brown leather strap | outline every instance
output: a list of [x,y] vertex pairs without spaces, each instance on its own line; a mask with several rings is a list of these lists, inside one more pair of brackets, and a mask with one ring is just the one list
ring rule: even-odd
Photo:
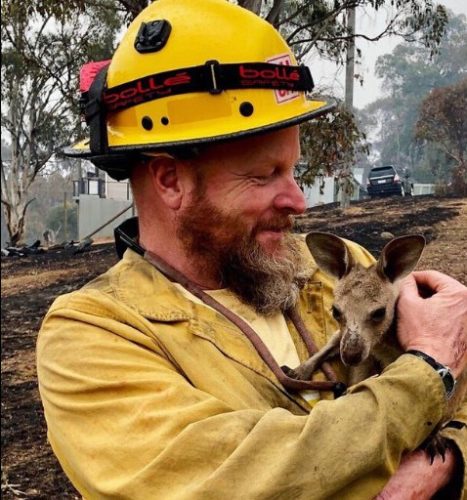
[[[328,369],[323,370],[330,381],[311,381],[297,380],[287,376],[275,360],[261,339],[253,329],[240,317],[228,309],[204,291],[197,285],[171,266],[158,256],[150,251],[146,251],[144,255],[145,259],[153,265],[169,279],[178,283],[195,296],[227,318],[241,330],[250,341],[260,356],[277,378],[285,389],[295,391],[307,390],[332,391],[337,395],[342,393],[343,389],[343,384],[339,383],[333,371]],[[318,350],[317,349],[297,312],[292,310],[287,313],[307,345],[311,355]]]
[[[305,343],[307,347],[310,354],[311,355],[317,352],[318,350],[305,325],[297,310],[295,308],[288,311],[287,312],[295,327],[301,336]],[[323,362],[320,367],[320,368],[329,380],[333,382],[338,382],[337,377],[331,365],[327,362]]]

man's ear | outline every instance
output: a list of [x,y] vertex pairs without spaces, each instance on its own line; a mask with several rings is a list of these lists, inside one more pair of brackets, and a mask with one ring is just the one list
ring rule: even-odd
[[153,188],[159,195],[162,201],[170,208],[174,210],[179,209],[182,203],[183,193],[184,192],[180,177],[180,164],[176,159],[164,156],[151,159],[148,165],[149,175]]

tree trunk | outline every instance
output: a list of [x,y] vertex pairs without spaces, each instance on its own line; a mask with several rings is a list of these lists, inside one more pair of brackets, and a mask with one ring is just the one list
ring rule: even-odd
[[10,239],[9,246],[18,246],[21,242],[24,235],[25,225],[25,220],[26,212],[30,202],[25,203],[21,202],[12,207],[5,203],[3,205],[6,224]]
[[467,196],[467,164],[465,161],[461,161],[457,166],[453,168],[452,173],[452,188],[454,194],[460,196]]
[[239,0],[239,5],[253,12],[258,15],[260,14],[262,5],[262,0]]
[[[345,105],[350,114],[354,112],[353,104],[354,92],[355,42],[354,38],[351,38],[347,43],[346,66],[345,95]],[[351,179],[352,175],[350,165],[347,165],[345,169],[344,174],[341,180],[341,200],[340,207],[344,209],[348,208],[350,205],[350,198],[352,190],[352,183]],[[347,15],[348,15],[347,25],[349,33],[353,36],[355,34],[356,16],[355,7],[348,9]]]

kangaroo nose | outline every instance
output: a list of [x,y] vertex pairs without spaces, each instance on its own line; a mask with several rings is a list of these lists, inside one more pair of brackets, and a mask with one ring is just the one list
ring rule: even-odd
[[360,351],[355,351],[346,350],[348,351],[341,352],[341,358],[343,363],[347,366],[354,366],[359,364],[362,360],[362,352]]
[[344,335],[341,342],[340,351],[341,359],[345,365],[350,366],[358,365],[363,359],[364,352],[365,346],[361,336],[354,332],[351,332],[346,335]]

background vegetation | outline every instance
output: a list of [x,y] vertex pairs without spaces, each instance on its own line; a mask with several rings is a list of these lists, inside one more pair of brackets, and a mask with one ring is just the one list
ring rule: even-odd
[[[454,96],[451,86],[466,78],[465,65],[467,46],[465,17],[449,15],[444,7],[429,0],[239,0],[239,4],[261,15],[280,30],[301,60],[312,52],[339,65],[344,64],[349,42],[359,38],[378,40],[387,36],[399,36],[404,43],[378,61],[377,70],[387,94],[356,116],[341,105],[335,112],[303,127],[303,155],[302,184],[310,184],[319,170],[338,177],[354,164],[369,164],[365,158],[371,144],[373,162],[402,164],[411,167],[420,181],[449,179],[452,189],[465,190],[465,140],[456,138],[455,134],[465,137],[465,121],[457,120],[456,124],[446,125],[444,137],[430,133],[429,120],[441,120],[443,112],[430,106],[434,99],[440,101],[439,92],[427,97],[435,88]],[[2,85],[2,156],[1,160],[2,243],[8,239],[12,244],[37,239],[50,224],[57,224],[58,205],[64,207],[65,192],[71,201],[71,179],[77,177],[77,166],[60,158],[61,148],[85,133],[78,112],[78,70],[86,61],[107,59],[111,56],[126,25],[148,4],[148,0],[71,0],[67,3],[48,0],[5,0],[2,4]],[[386,24],[379,34],[353,33],[347,22],[348,10],[356,7],[377,10],[391,8]],[[459,117],[465,116],[465,84],[455,91],[456,106],[460,107]]]

